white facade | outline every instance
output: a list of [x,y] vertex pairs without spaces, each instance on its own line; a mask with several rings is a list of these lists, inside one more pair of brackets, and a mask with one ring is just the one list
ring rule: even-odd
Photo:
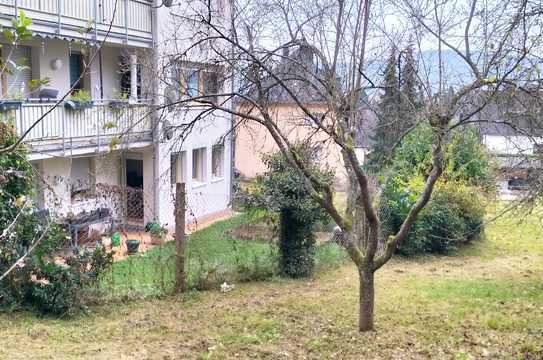
[[[175,129],[168,140],[163,137],[159,142],[156,154],[157,172],[157,193],[160,197],[157,202],[157,214],[161,221],[170,225],[174,224],[174,200],[175,191],[171,171],[172,154],[178,154],[177,169],[177,181],[186,183],[188,209],[187,220],[192,221],[225,211],[230,207],[230,196],[232,184],[232,139],[230,135],[233,123],[232,115],[217,112],[207,115],[202,121],[198,121],[190,132],[183,134],[183,125],[192,123],[204,108],[192,104],[179,110],[161,113],[161,124],[168,123]],[[170,16],[172,11],[182,11],[186,17],[186,8],[173,8],[159,7],[157,11],[157,27],[156,50],[159,55],[157,59],[159,68],[167,71],[172,66],[171,58],[177,56],[179,51],[186,48],[193,39],[194,24],[180,24],[179,17]],[[200,70],[200,74],[209,71],[205,50],[196,51],[185,57],[185,63]],[[163,94],[168,90],[161,84],[157,93]],[[221,156],[214,156],[214,147],[221,150]],[[228,14],[229,8],[221,8],[221,14]],[[160,94],[158,99],[166,100]],[[230,108],[230,102],[223,105]],[[223,86],[230,86],[227,81]],[[203,80],[199,79],[200,86]]]
[[[168,64],[169,57],[175,49],[171,42],[169,9],[158,6],[163,2],[157,1],[157,8],[152,9],[149,1],[123,0],[113,23],[112,33],[88,68],[81,87],[91,95],[94,105],[87,109],[74,110],[66,108],[64,103],[53,109],[54,102],[70,90],[73,80],[73,55],[81,51],[76,41],[80,35],[74,34],[73,27],[95,11],[108,12],[109,0],[95,0],[100,9],[94,10],[94,1],[82,1],[80,9],[72,8],[72,1],[26,1],[24,10],[30,18],[37,17],[31,28],[36,36],[32,40],[18,46],[28,49],[30,73],[33,79],[51,79],[45,88],[59,91],[57,99],[39,100],[35,92],[30,92],[27,80],[9,81],[13,90],[25,89],[20,109],[0,114],[11,117],[20,135],[26,132],[41,115],[52,111],[24,137],[31,150],[30,159],[36,168],[37,200],[39,206],[61,217],[68,217],[101,208],[109,208],[114,219],[129,218],[141,225],[155,219],[174,230],[174,181],[185,182],[187,191],[188,222],[227,211],[230,205],[231,173],[231,116],[216,114],[204,116],[187,136],[182,136],[182,124],[191,122],[200,112],[198,108],[188,107],[169,112],[153,111],[152,103],[162,109],[164,97],[152,94],[165,94],[156,78]],[[15,12],[13,0],[0,0],[0,23],[6,25]],[[96,29],[89,33],[97,42],[104,39],[104,23],[91,22]],[[14,99],[4,80],[0,102]],[[184,154],[174,169],[180,176],[172,177],[171,163],[177,154]],[[204,69],[205,58],[188,59]],[[172,126],[169,136],[165,136],[164,122]],[[128,92],[130,102],[122,92]]]
[[536,145],[541,143],[543,139],[525,136],[514,136],[492,135],[483,135],[483,143],[489,151],[499,156],[516,155],[533,155]]

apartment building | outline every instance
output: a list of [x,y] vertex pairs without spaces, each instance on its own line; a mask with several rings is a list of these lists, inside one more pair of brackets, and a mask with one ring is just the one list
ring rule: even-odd
[[[189,87],[173,88],[164,84],[160,75],[169,71],[179,74],[179,69],[167,70],[173,51],[171,30],[172,10],[160,1],[130,0],[0,0],[0,25],[10,27],[12,18],[19,16],[21,10],[31,20],[32,39],[13,46],[2,39],[1,57],[11,60],[1,79],[0,116],[13,122],[19,135],[26,134],[24,142],[30,149],[29,157],[36,170],[36,200],[40,207],[61,218],[84,218],[94,213],[103,213],[110,220],[142,229],[148,221],[156,220],[173,230],[175,183],[186,182],[188,202],[187,220],[196,220],[221,214],[229,209],[231,183],[230,130],[233,122],[229,116],[213,114],[201,117],[198,107],[185,105],[165,106],[166,94],[178,90],[180,98]],[[183,81],[190,84],[190,91],[219,92],[220,88],[213,68],[206,65],[205,58],[184,58],[191,76],[184,76]],[[47,83],[32,89],[32,79],[48,79]],[[193,123],[189,132],[184,124]],[[56,106],[65,94],[69,95]]]

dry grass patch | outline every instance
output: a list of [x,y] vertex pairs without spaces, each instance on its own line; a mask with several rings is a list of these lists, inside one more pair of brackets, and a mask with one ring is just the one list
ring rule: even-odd
[[[0,315],[0,358],[20,359],[79,358],[221,359],[230,358],[286,359],[298,358],[317,359],[543,359],[543,253],[533,249],[541,240],[533,224],[516,225],[525,229],[510,229],[506,221],[493,224],[487,232],[487,239],[453,257],[425,257],[410,261],[397,259],[388,264],[377,276],[376,332],[360,335],[356,330],[357,300],[357,275],[354,266],[347,265],[319,274],[313,279],[302,281],[275,279],[264,282],[239,284],[233,292],[224,294],[217,291],[193,292],[179,297],[104,306],[95,309],[92,315],[71,320],[38,319],[29,314]],[[486,248],[495,250],[492,256],[482,256],[480,252]],[[523,233],[513,245],[509,234]]]

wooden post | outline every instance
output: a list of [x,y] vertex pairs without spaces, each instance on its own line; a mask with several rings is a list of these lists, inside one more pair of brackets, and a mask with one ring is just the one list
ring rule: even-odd
[[185,258],[185,206],[185,196],[186,196],[184,183],[177,183],[176,186],[175,213],[175,234],[176,252],[175,256],[176,264],[176,276],[175,291],[178,293],[182,292],[186,290]]

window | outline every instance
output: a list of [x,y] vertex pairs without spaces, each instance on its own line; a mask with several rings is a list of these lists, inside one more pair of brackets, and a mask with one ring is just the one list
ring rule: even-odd
[[71,197],[72,201],[84,200],[93,194],[94,181],[93,163],[93,159],[88,157],[83,158],[73,158],[71,161],[70,182],[71,188]]
[[509,190],[515,190],[520,191],[529,189],[530,183],[528,179],[522,178],[511,178],[513,179],[509,179],[507,184]]
[[213,178],[223,178],[224,176],[224,145],[220,144],[221,145],[217,145],[213,146],[212,153],[212,174]]
[[193,69],[181,69],[179,74],[179,90],[182,97],[189,98],[194,98],[200,96],[210,96],[206,99],[216,103],[218,100],[217,94],[219,93],[219,77],[217,72],[209,70]]
[[219,91],[218,76],[216,72],[205,71],[201,73],[202,81],[202,94],[205,96],[213,95],[205,100],[211,100],[214,104],[218,102],[218,97],[217,95]]
[[177,153],[171,155],[171,165],[170,169],[171,173],[171,184],[174,185],[178,183],[182,183],[186,182],[186,150],[181,152]]
[[140,99],[142,98],[141,76],[141,72],[142,66],[138,61],[136,68],[137,74],[137,83],[136,87],[137,91],[137,97],[135,94],[131,94],[132,72],[130,60],[130,56],[121,56],[119,59],[120,71],[119,69],[120,81],[120,90],[122,95],[128,96],[132,95],[132,97]]
[[199,93],[199,71],[195,69],[184,69],[181,71],[180,82],[180,89],[182,96],[190,98],[198,97]]
[[[71,53],[69,58],[70,76],[70,87],[73,87],[81,76],[83,71],[83,56],[79,53]],[[83,79],[81,79],[77,85],[74,90],[80,90],[84,88]]]
[[206,149],[204,148],[193,149],[192,158],[192,177],[193,181],[200,182],[205,182],[206,154]]
[[1,71],[1,95],[11,99],[22,97],[30,97],[30,92],[29,85],[32,78],[31,49],[30,47],[20,45],[15,47],[5,45],[1,50],[6,57],[9,56],[9,63],[5,63],[7,59],[3,58],[2,64],[7,67],[6,71]]

